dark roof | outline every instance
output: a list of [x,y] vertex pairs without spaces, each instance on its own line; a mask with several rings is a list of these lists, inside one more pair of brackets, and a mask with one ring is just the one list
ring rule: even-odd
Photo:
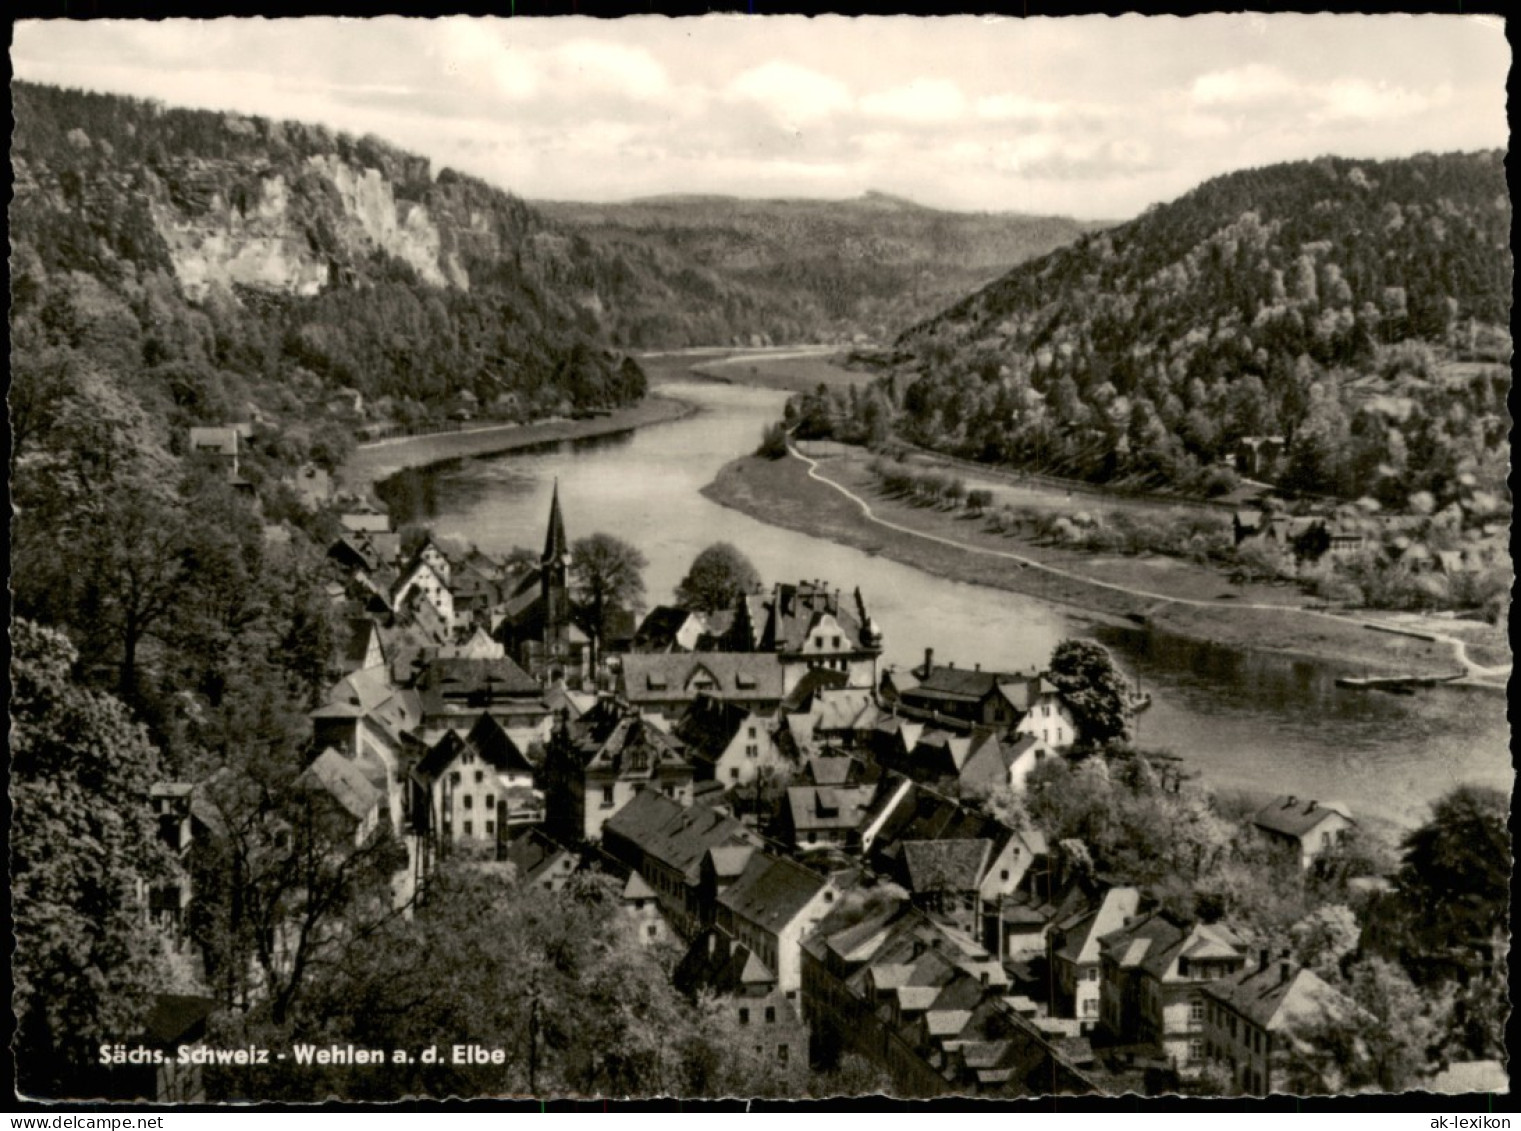
[[606,822],[603,829],[604,843],[610,838],[622,838],[642,853],[683,874],[689,882],[696,882],[703,857],[711,847],[755,839],[741,822],[704,806],[685,807],[654,790],[646,789],[638,793]]
[[806,773],[814,785],[825,786],[839,786],[847,784],[860,763],[847,756],[836,756],[818,755],[808,759],[805,766]]
[[1264,1030],[1275,1031],[1292,1019],[1325,1014],[1335,1017],[1349,1016],[1355,1007],[1349,1000],[1311,971],[1283,961],[1248,968],[1233,976],[1206,984],[1204,990]]
[[622,657],[621,689],[628,701],[634,704],[692,698],[705,690],[728,699],[774,704],[782,698],[783,684],[781,664],[773,653],[706,653],[630,654]]
[[639,624],[635,634],[635,647],[641,650],[660,652],[668,651],[676,642],[676,636],[693,614],[688,610],[673,606],[657,606],[648,613]]
[[910,890],[919,893],[935,891],[971,891],[978,887],[994,844],[986,839],[966,840],[912,841],[901,845],[903,869]]
[[[1103,954],[1112,954],[1121,967],[1140,967],[1160,980],[1167,979],[1175,961],[1180,959],[1199,960],[1244,960],[1245,952],[1238,936],[1228,927],[1220,923],[1181,922],[1162,911],[1155,911],[1105,936],[1099,942]],[[1180,968],[1179,977],[1187,980]]]
[[850,681],[848,673],[835,669],[821,668],[810,668],[802,676],[782,701],[782,710],[790,715],[808,710],[817,692],[824,689],[846,687]]
[[499,772],[532,774],[533,765],[500,723],[490,713],[482,712],[468,734],[462,737],[456,730],[448,730],[427,752],[417,766],[418,775],[434,781],[464,753],[472,750],[486,763]]
[[761,635],[760,647],[767,650],[799,651],[819,618],[828,615],[835,619],[852,648],[879,647],[880,643],[863,623],[864,604],[857,589],[853,602],[841,600],[841,592],[822,581],[803,581],[796,585],[777,583],[767,607],[767,620]]
[[534,883],[545,870],[555,867],[561,858],[572,854],[537,828],[530,828],[511,841],[506,850],[506,859],[516,867],[520,883]]
[[1258,827],[1298,839],[1313,829],[1333,814],[1352,820],[1336,803],[1324,804],[1312,799],[1302,801],[1291,795],[1284,795],[1276,798],[1253,816],[1253,823]]
[[936,665],[915,687],[902,692],[905,698],[912,696],[930,698],[940,698],[964,701],[979,701],[994,691],[1000,682],[1011,681],[1019,677],[988,671],[981,671]]
[[787,858],[757,853],[752,855],[743,873],[718,897],[718,902],[737,916],[756,924],[768,931],[784,930],[829,883],[826,878]]
[[716,762],[744,726],[757,717],[744,706],[707,694],[699,694],[688,706],[674,729],[674,733],[687,746],[689,753],[708,762]]
[[672,976],[677,988],[688,993],[704,989],[721,996],[758,996],[776,988],[776,975],[747,947],[717,927],[710,927],[696,937]]
[[424,710],[435,715],[451,705],[487,706],[500,700],[539,698],[542,693],[541,685],[510,659],[435,658],[417,678],[416,685],[422,696]]
[[658,776],[662,770],[684,770],[690,775],[691,767],[681,740],[660,730],[633,711],[614,718],[609,729],[601,717],[576,741],[577,752],[587,772],[611,773],[623,778],[645,778]]

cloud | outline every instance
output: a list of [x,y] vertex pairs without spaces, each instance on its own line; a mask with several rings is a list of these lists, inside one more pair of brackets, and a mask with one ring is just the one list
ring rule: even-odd
[[615,92],[633,100],[650,101],[662,99],[671,92],[671,84],[665,68],[646,50],[621,44],[588,40],[574,40],[559,47],[552,53],[556,68],[577,83]]
[[1452,90],[1449,84],[1442,84],[1428,94],[1382,83],[1376,84],[1361,80],[1339,80],[1330,84],[1320,94],[1321,105],[1312,116],[1317,121],[1338,121],[1351,120],[1372,122],[1418,115],[1452,102]]
[[959,87],[951,81],[942,79],[926,79],[864,96],[860,100],[860,107],[863,113],[873,117],[891,119],[914,124],[933,124],[952,121],[968,116],[967,100]]
[[1280,70],[1263,64],[1253,63],[1240,67],[1207,73],[1196,78],[1192,85],[1192,98],[1197,105],[1209,107],[1242,107],[1278,100],[1298,100],[1303,94],[1301,84]]
[[854,102],[849,87],[839,80],[815,70],[780,60],[772,60],[742,72],[729,82],[725,93],[731,98],[749,102],[765,108],[781,121],[789,123],[806,123],[821,120],[851,108]]
[[1056,104],[1012,93],[1002,93],[978,99],[975,106],[976,115],[980,118],[992,121],[1018,121],[1049,120],[1061,112],[1061,107]]

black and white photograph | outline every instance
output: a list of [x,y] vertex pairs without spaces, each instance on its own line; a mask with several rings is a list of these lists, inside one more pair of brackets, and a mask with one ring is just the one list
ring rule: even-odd
[[12,23],[10,262],[10,878],[16,1099],[193,1107],[442,1100],[828,1100],[1214,1098],[1413,1096],[1423,1110],[1492,1111],[1509,1096],[1511,830],[1511,245],[1504,19],[1458,13],[1420,15],[455,17],[22,20]]

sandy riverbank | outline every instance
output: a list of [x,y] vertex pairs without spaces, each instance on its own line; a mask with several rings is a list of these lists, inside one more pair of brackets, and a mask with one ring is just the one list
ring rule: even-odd
[[635,405],[613,411],[608,415],[582,420],[557,420],[524,425],[490,426],[459,431],[383,440],[358,447],[339,471],[338,479],[345,489],[358,492],[368,491],[373,484],[405,469],[423,467],[452,460],[493,455],[543,444],[618,434],[640,427],[679,420],[699,410],[692,404],[658,392],[653,391]]
[[[1285,609],[1250,609],[1226,602],[1194,604],[1160,595],[1127,593],[1113,582],[1070,575],[1076,563],[1064,563],[1055,569],[949,545],[918,534],[891,529],[869,520],[856,502],[809,476],[807,465],[796,457],[773,461],[748,456],[726,465],[704,492],[706,497],[763,521],[878,553],[936,576],[1026,594],[1102,618],[1145,624],[1161,632],[1236,648],[1300,656],[1318,661],[1340,674],[1447,675],[1457,668],[1450,645],[1372,630],[1353,620]],[[977,530],[980,524],[960,522],[955,539],[981,548],[980,538],[992,539],[986,549],[1033,557],[1035,548]],[[927,527],[938,520],[959,521],[905,506],[886,515],[873,497],[872,508],[893,523],[934,535]]]

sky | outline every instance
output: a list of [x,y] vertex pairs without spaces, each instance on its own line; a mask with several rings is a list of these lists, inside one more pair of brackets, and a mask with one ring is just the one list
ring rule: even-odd
[[1505,87],[1511,53],[1496,17],[1221,14],[1191,17],[945,18],[745,17],[586,19],[344,19],[105,21],[24,21],[15,25],[11,59],[15,78],[158,99],[166,103],[319,123],[356,134],[371,134],[532,199],[611,201],[672,192],[843,199],[874,189],[942,208],[1123,220],[1223,172],[1327,154],[1371,158],[1508,146]]

